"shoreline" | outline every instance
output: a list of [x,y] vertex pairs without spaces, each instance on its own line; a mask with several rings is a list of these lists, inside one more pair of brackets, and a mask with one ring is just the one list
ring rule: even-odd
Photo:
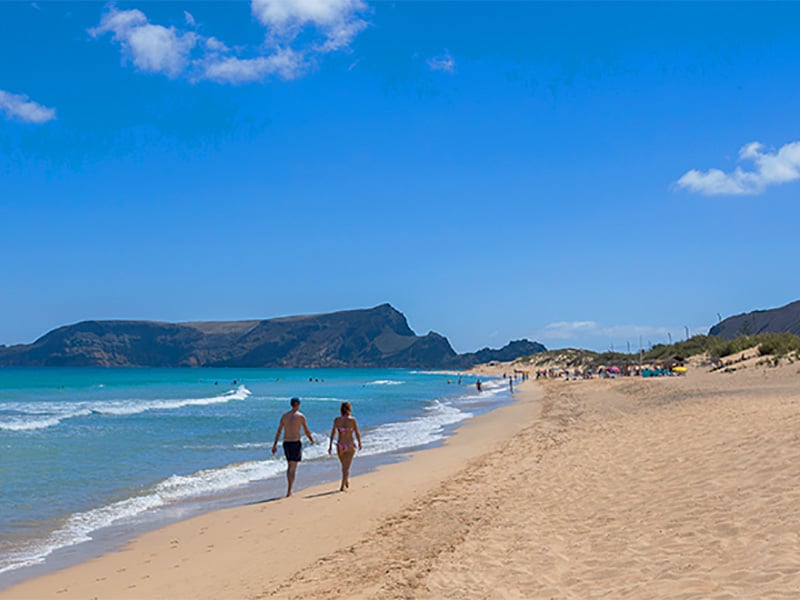
[[[399,454],[397,460],[382,464],[352,478],[352,489],[343,495],[338,492],[338,481],[300,488],[290,500],[275,496],[247,504],[219,509],[160,527],[136,536],[121,547],[60,570],[35,576],[0,590],[0,598],[168,597],[203,598],[241,597],[242,593],[230,591],[230,580],[260,573],[252,585],[268,588],[277,584],[295,571],[337,549],[342,542],[353,543],[376,523],[414,500],[505,439],[504,424],[526,421],[534,416],[541,391],[532,385],[518,390],[510,403],[461,422],[448,437],[435,447]],[[264,549],[271,546],[289,549],[294,560],[273,565]],[[352,521],[351,512],[367,517],[340,539],[336,521]],[[293,530],[272,528],[274,524],[289,520],[298,524]],[[297,546],[296,537],[313,541],[314,550]],[[157,556],[178,562],[151,568]],[[247,527],[234,535],[231,523],[246,523]],[[270,563],[271,570],[266,574],[258,555]],[[298,484],[303,485],[302,464],[298,473]],[[254,564],[241,563],[243,555],[249,557]],[[219,571],[219,575],[208,578],[212,571]],[[228,565],[227,556],[236,556]],[[353,469],[359,470],[358,457]],[[217,581],[216,586],[206,579]]]
[[[178,504],[158,508],[155,515],[141,515],[128,522],[113,524],[95,531],[92,540],[57,549],[45,558],[43,562],[0,574],[0,579],[4,578],[8,581],[0,584],[0,599],[4,591],[30,581],[76,567],[111,553],[122,551],[130,542],[144,535],[187,520],[219,511],[259,503],[266,496],[279,498],[286,485],[283,471],[279,476],[266,479],[258,483],[251,483],[239,489],[187,499]],[[334,481],[340,475],[335,455],[323,463],[311,464],[310,487],[323,486]],[[405,460],[408,453],[390,453],[383,455],[366,455],[356,465],[363,474],[369,473],[380,467]],[[433,443],[429,446],[434,449],[442,441]]]
[[[32,537],[30,544],[23,539],[18,545],[21,550],[16,553],[12,541],[16,532],[9,527],[10,535],[4,538],[4,547],[11,548],[4,556],[3,567],[13,566],[0,575],[0,590],[86,561],[108,552],[117,551],[128,541],[146,532],[204,513],[254,502],[263,498],[265,493],[278,492],[285,486],[285,461],[271,461],[268,445],[247,443],[240,446],[264,447],[244,450],[240,454],[207,466],[200,464],[184,470],[162,471],[161,481],[155,476],[153,485],[146,484],[130,495],[132,507],[128,507],[126,498],[113,498],[104,505],[91,506],[87,509],[73,506],[68,518],[61,524],[51,519],[55,535]],[[435,391],[416,393],[413,400],[430,397],[413,410],[391,417],[401,423],[409,423],[414,426],[384,431],[380,415],[373,414],[359,422],[367,425],[366,436],[374,428],[377,441],[365,440],[365,450],[355,465],[356,473],[368,471],[378,465],[405,460],[402,455],[441,444],[464,420],[512,401],[502,387],[495,384],[491,393],[476,399],[468,386],[445,386],[443,377],[422,377],[410,376],[426,391],[429,381],[440,381],[441,397]],[[302,470],[307,485],[338,480],[338,461],[325,453],[322,446],[311,447]],[[364,391],[365,395],[381,394],[380,390],[398,390],[390,371],[378,378],[366,376],[364,387],[379,384],[384,385]],[[181,484],[180,495],[167,485],[175,472],[187,475],[191,480]],[[91,530],[91,539],[72,541],[76,531],[81,533],[96,522],[107,523]],[[41,498],[28,512],[45,511],[56,504]],[[265,475],[254,482],[246,469],[252,463]],[[269,390],[259,390],[268,400],[254,403],[257,408],[271,406]],[[273,387],[269,372],[264,380],[252,379],[264,387]],[[260,415],[259,423],[277,423],[277,417]],[[147,510],[135,512],[144,503],[140,498],[153,501]],[[188,495],[199,481],[201,489],[196,495]],[[35,516],[21,521],[36,526]],[[327,429],[323,428],[314,437],[326,437]],[[7,523],[13,523],[13,511],[9,510]],[[159,495],[163,490],[167,494],[162,504]],[[315,392],[322,389],[308,384],[309,389]],[[24,506],[29,501],[23,496],[19,505]],[[244,434],[243,441],[249,442],[253,437]],[[216,491],[210,484],[222,483]],[[18,505],[10,495],[10,506]],[[61,498],[53,493],[53,500],[58,502]],[[317,415],[314,425],[322,424]],[[234,413],[236,403],[229,403]],[[26,562],[29,566],[13,568]],[[115,477],[107,477],[106,481],[115,481]],[[212,372],[210,381],[218,378]],[[317,399],[307,391],[308,398]],[[255,435],[262,436],[260,428]]]
[[206,515],[140,537],[122,551],[0,593],[0,598],[164,598],[267,599],[396,598],[441,600],[471,598],[793,598],[800,594],[800,447],[800,365],[791,363],[774,368],[751,364],[732,373],[695,370],[682,377],[528,381],[517,387],[516,401],[467,422],[440,447],[414,453],[409,460],[354,478],[350,492],[340,494],[332,484],[301,489],[293,499],[266,498],[263,502]]

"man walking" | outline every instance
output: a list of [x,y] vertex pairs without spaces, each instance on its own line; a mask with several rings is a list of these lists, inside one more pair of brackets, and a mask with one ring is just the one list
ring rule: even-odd
[[284,436],[283,447],[287,462],[287,479],[288,487],[286,496],[291,497],[297,466],[302,459],[301,428],[312,445],[314,441],[308,426],[305,416],[299,412],[300,402],[299,398],[292,398],[290,402],[291,410],[282,414],[272,449],[274,455],[277,451],[277,445],[283,430]]

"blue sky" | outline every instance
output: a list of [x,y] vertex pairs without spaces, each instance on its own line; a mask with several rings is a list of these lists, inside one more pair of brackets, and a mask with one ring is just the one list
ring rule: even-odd
[[707,330],[718,318],[799,299],[797,228],[800,223],[800,35],[800,3],[697,3],[369,2],[358,0],[255,0],[248,2],[0,2],[0,262],[4,285],[0,300],[0,344],[28,343],[56,326],[88,319],[229,320],[324,312],[390,303],[405,313],[416,332],[441,332],[462,353],[528,336],[550,347],[633,348]]

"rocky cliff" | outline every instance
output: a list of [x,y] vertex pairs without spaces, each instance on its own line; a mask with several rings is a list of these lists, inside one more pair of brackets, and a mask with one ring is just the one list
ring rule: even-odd
[[800,336],[800,301],[796,301],[782,307],[768,310],[760,310],[733,316],[725,319],[710,329],[709,335],[715,335],[727,339],[735,338],[741,335],[753,335],[763,333],[781,333],[788,332]]
[[166,323],[139,321],[87,321],[54,329],[31,344],[0,348],[0,365],[37,366],[55,366],[272,367],[389,367],[462,369],[490,360],[507,360],[545,350],[544,346],[524,340],[514,342],[500,350],[484,349],[476,353],[457,355],[446,338],[433,332],[418,337],[410,328],[404,315],[387,303],[370,309],[344,311],[319,315],[288,317],[257,321]]

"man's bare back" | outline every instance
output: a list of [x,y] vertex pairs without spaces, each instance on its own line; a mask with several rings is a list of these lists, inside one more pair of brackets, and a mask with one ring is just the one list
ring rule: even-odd
[[283,431],[283,446],[287,461],[287,496],[291,496],[297,465],[302,459],[301,431],[305,433],[312,445],[314,441],[307,424],[305,416],[299,412],[300,400],[292,397],[291,402],[292,409],[282,415],[279,424],[272,449],[274,455],[277,451],[277,444]]
[[307,429],[306,419],[304,415],[297,410],[290,410],[282,415],[280,422],[284,430],[283,441],[301,441],[301,429],[305,426]]
[[300,402],[298,398],[293,398],[291,402],[291,410],[283,414],[280,420],[273,447],[273,454],[277,449],[277,444],[283,431],[283,442],[299,442],[301,439],[301,432],[304,432],[312,444],[314,443],[313,438],[307,424],[306,418],[299,410]]

